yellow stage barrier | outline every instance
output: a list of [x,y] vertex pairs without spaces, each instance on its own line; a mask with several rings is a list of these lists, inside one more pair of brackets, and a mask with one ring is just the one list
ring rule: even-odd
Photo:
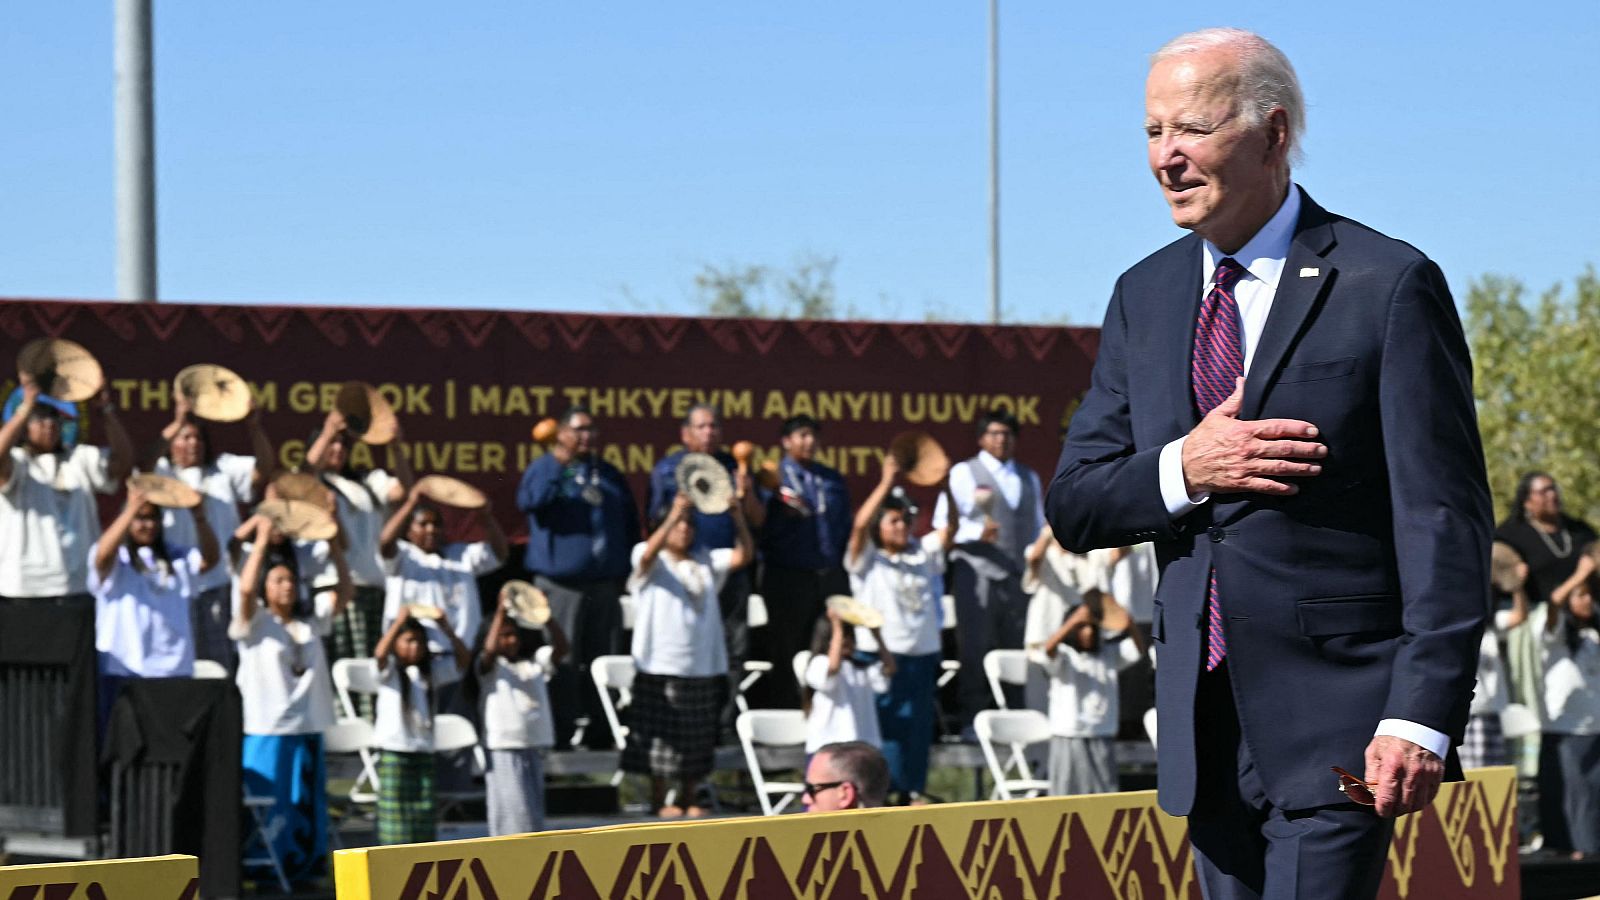
[[153,857],[24,866],[0,867],[0,896],[8,900],[195,900],[198,895],[198,859],[184,854]]
[[[718,900],[960,900],[1077,900],[1200,900],[1183,821],[1159,812],[1153,791],[1132,793],[684,823],[634,825],[500,838],[338,851],[334,858],[339,900],[599,900],[603,898]],[[1398,821],[1383,890],[1385,898],[1517,898],[1520,890],[1514,821],[1516,776],[1510,767],[1473,771],[1465,783],[1446,785],[1430,809]]]

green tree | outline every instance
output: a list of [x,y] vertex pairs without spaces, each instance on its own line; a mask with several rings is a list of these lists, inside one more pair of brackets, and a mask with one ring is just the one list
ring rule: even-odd
[[707,263],[694,280],[701,307],[707,315],[717,316],[807,319],[833,318],[845,313],[838,308],[834,278],[837,259],[832,257],[806,256],[797,261],[792,269],[786,272],[760,265],[731,265],[723,268]]
[[1533,469],[1548,471],[1561,486],[1567,514],[1600,521],[1600,279],[1592,265],[1574,281],[1570,296],[1559,285],[1544,293],[1535,304],[1526,301],[1524,286],[1516,280],[1488,274],[1473,283],[1468,293],[1466,328],[1474,359],[1476,397],[1490,483],[1498,515],[1509,510],[1519,475]]

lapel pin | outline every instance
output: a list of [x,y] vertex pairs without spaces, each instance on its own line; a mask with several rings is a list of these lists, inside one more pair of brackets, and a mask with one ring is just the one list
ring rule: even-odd
[[1320,269],[1315,267],[1304,267],[1299,270],[1299,277],[1305,278],[1310,277],[1316,277],[1320,275]]

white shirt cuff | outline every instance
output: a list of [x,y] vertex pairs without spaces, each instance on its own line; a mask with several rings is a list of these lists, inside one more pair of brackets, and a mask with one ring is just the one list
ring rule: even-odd
[[1375,736],[1390,736],[1400,738],[1416,744],[1433,753],[1442,760],[1446,757],[1450,742],[1448,736],[1425,726],[1405,720],[1391,718],[1380,721],[1375,732]]
[[1209,499],[1209,493],[1203,492],[1197,495],[1187,493],[1182,467],[1182,451],[1187,435],[1166,444],[1162,449],[1158,460],[1159,486],[1163,500],[1171,518],[1176,519],[1198,507]]

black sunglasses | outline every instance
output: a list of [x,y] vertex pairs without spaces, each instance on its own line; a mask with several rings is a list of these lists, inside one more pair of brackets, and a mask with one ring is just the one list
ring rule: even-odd
[[827,782],[815,784],[807,782],[802,782],[803,788],[803,792],[809,799],[815,799],[816,795],[823,791],[837,788],[849,782],[841,779],[841,781]]

